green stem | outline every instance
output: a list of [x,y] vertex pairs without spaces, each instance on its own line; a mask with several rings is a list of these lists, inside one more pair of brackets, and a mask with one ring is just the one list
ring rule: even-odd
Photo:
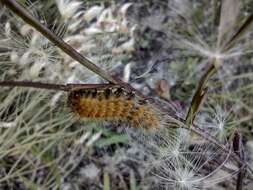
[[207,83],[210,78],[215,74],[217,70],[216,67],[218,60],[216,59],[214,59],[211,64],[201,78],[199,82],[199,84],[195,93],[192,99],[191,104],[186,117],[186,125],[190,127],[192,126],[195,118],[203,102],[207,92]]

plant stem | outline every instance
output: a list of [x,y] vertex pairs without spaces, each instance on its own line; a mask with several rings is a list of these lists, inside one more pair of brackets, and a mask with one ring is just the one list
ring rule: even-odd
[[111,84],[72,84],[74,83],[68,84],[54,84],[38,82],[26,81],[0,81],[0,86],[13,87],[26,87],[31,88],[42,89],[64,91],[68,92],[72,90],[79,89],[90,89],[94,88],[99,89],[104,89],[110,87],[119,87],[119,85]]
[[[234,136],[233,143],[234,152],[244,161],[245,159],[244,151],[243,150],[242,140],[241,133],[240,135],[237,131]],[[236,186],[236,190],[242,190],[243,188],[243,179],[245,175],[245,167],[239,163],[238,166],[240,169],[239,173],[238,174]]]
[[253,14],[250,14],[245,20],[243,23],[239,28],[232,36],[224,46],[222,49],[222,52],[226,52],[230,50],[235,44],[245,33],[251,26],[253,22]]
[[0,81],[0,86],[13,87],[25,87],[41,89],[55,90],[68,91],[67,86],[68,85],[54,84],[44,83],[38,82],[22,81]]
[[195,117],[197,114],[203,102],[207,92],[207,83],[210,78],[216,73],[216,66],[218,61],[219,60],[215,59],[211,61],[211,64],[209,64],[208,68],[201,78],[198,85],[197,89],[192,99],[191,104],[186,117],[186,125],[190,126],[188,127],[190,128],[193,124]]

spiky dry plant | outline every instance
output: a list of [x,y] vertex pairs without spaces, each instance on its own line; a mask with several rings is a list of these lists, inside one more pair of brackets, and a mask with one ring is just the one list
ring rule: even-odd
[[[160,124],[157,130],[147,131],[140,129],[126,129],[133,145],[144,157],[140,162],[145,170],[141,176],[140,188],[155,189],[191,189],[216,188],[220,182],[231,181],[239,190],[242,186],[243,174],[246,163],[241,149],[237,145],[241,142],[240,138],[229,138],[251,121],[251,93],[250,76],[240,71],[241,64],[236,64],[239,59],[249,63],[248,55],[252,48],[251,34],[246,32],[252,20],[251,16],[244,22],[238,22],[237,18],[245,17],[246,11],[240,14],[240,8],[248,6],[234,1],[220,1],[202,2],[197,0],[192,3],[185,1],[153,2],[157,6],[153,7],[152,2],[138,3],[114,4],[108,7],[102,3],[88,9],[84,8],[81,1],[57,0],[54,8],[58,8],[63,27],[55,27],[55,21],[46,22],[33,11],[34,17],[43,22],[83,55],[89,57],[92,61],[80,56],[69,47],[63,50],[88,68],[83,67],[55,47],[50,41],[54,41],[59,47],[65,45],[54,37],[42,32],[47,38],[43,37],[38,33],[42,28],[37,26],[37,30],[33,29],[18,18],[14,18],[6,8],[1,8],[0,18],[2,22],[0,57],[4,65],[1,69],[1,80],[26,80],[41,81],[60,84],[85,82],[90,83],[102,83],[101,78],[120,86],[128,93],[133,92],[153,110],[152,115],[159,114]],[[91,157],[90,151],[96,151],[91,146],[95,141],[106,144],[111,144],[100,139],[107,135],[107,131],[91,124],[80,125],[73,117],[66,105],[66,97],[62,91],[55,93],[47,91],[15,88],[7,91],[5,86],[1,94],[1,130],[3,177],[0,181],[4,187],[25,188],[35,188],[55,189],[75,183],[68,177],[76,170],[83,159]],[[115,187],[109,179],[124,178],[117,170],[117,163],[113,157],[109,164],[111,171],[103,171],[104,183],[99,182],[100,187],[106,189]],[[150,123],[143,119],[146,113],[142,103],[134,104],[129,120],[137,117],[142,114],[142,120],[137,120],[138,123]],[[110,76],[107,71],[115,72],[119,75],[124,68],[124,80],[133,84],[138,91],[114,76]],[[102,104],[90,104],[94,100],[89,100],[89,105],[101,105],[107,114],[116,112],[105,109],[114,108],[118,101],[112,105]],[[51,6],[38,3],[29,5],[30,9]],[[146,94],[157,96],[162,99],[150,101],[146,98]],[[137,63],[143,59],[148,65],[140,68]],[[94,178],[102,174],[91,164],[96,173]],[[134,184],[132,169],[129,183]],[[112,137],[111,142],[120,142],[121,135],[116,140]],[[0,1],[10,6],[14,1]],[[171,129],[175,127],[179,128],[183,127],[190,130]],[[236,183],[235,175],[240,173]],[[128,15],[130,9],[135,14]],[[234,149],[230,146],[233,139]],[[199,136],[193,135],[192,131],[196,132]],[[154,41],[149,41],[153,34]],[[110,97],[106,92],[101,94]],[[2,82],[1,85],[11,84]],[[136,56],[136,52],[143,56]],[[152,52],[147,54],[144,50]],[[204,73],[201,78],[199,73]],[[95,135],[90,131],[95,130]],[[99,75],[95,76],[91,71]],[[64,89],[68,86],[60,86]],[[127,190],[127,185],[123,186]]]

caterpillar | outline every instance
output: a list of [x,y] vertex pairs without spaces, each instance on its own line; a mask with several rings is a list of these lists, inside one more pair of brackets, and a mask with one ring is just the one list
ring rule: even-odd
[[161,119],[159,113],[152,108],[148,102],[138,98],[131,92],[126,91],[125,89],[117,85],[109,84],[70,84],[64,85],[25,81],[1,81],[0,86],[14,86],[35,88],[51,90],[59,90],[64,91],[68,93],[67,104],[70,108],[73,113],[80,119],[99,121],[120,122],[125,123],[137,128],[154,129],[161,127]]
[[153,129],[158,128],[160,124],[160,120],[158,116],[145,101],[138,100],[133,93],[129,93],[120,87],[110,87],[110,88],[78,89],[71,90],[68,96],[68,104],[74,113],[76,113],[80,118],[84,118],[94,120],[120,122],[126,123],[138,128]]

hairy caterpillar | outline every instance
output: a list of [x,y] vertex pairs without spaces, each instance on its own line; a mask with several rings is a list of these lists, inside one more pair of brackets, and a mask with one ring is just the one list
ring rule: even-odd
[[161,125],[161,119],[158,114],[147,102],[137,98],[133,93],[127,91],[123,88],[117,85],[109,84],[69,84],[65,85],[55,84],[42,83],[38,82],[20,81],[1,81],[0,86],[15,86],[35,88],[45,89],[52,90],[59,90],[64,91],[68,93],[68,105],[71,109],[73,113],[79,117],[80,119],[84,118],[89,120],[102,121],[121,122],[129,124],[133,127],[139,128],[152,129],[159,128]]
[[134,127],[140,128],[151,129],[158,128],[160,123],[159,117],[158,116],[145,101],[137,100],[133,93],[126,92],[122,87],[110,87],[110,88],[78,89],[74,89],[70,91],[68,98],[68,103],[74,113],[76,113],[80,118],[84,118],[94,120],[114,121],[127,123]]

